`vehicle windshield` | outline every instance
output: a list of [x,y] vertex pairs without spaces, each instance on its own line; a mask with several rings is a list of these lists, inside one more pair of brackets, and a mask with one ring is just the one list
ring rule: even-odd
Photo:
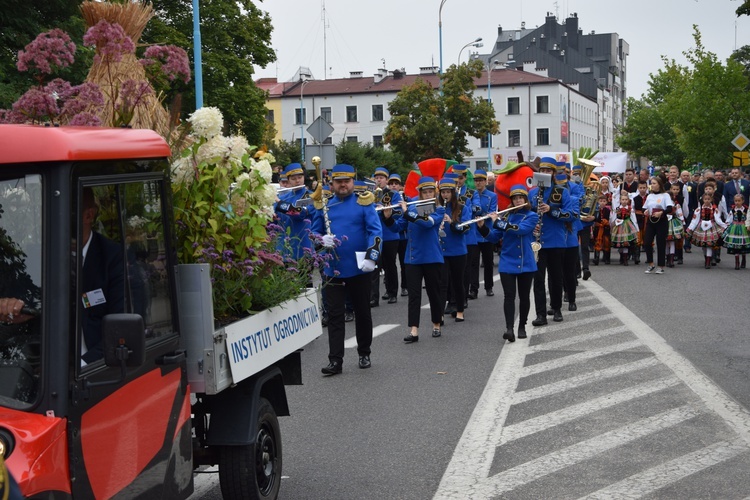
[[12,318],[5,316],[0,319],[0,404],[18,407],[28,406],[36,400],[41,370],[41,305],[42,193],[41,178],[38,174],[12,178],[0,177],[0,300],[19,300],[24,302],[23,311]]

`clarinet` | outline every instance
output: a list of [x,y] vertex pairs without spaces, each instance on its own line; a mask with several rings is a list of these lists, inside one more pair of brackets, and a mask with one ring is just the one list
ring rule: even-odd
[[[445,238],[446,234],[444,230],[445,220],[446,213],[443,218],[439,227],[439,229],[438,234],[440,238]],[[448,207],[446,199],[442,197],[442,194],[441,197],[442,205],[447,208]]]
[[541,232],[543,224],[543,215],[541,212],[541,205],[544,200],[544,185],[540,184],[538,187],[537,200],[537,213],[539,221],[532,234],[535,236],[535,241],[530,244],[534,253],[535,258],[538,262],[538,251],[542,248],[541,239]]

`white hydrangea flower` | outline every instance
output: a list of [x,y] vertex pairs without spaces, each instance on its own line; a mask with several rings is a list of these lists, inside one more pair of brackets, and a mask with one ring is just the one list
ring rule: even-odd
[[220,110],[215,107],[202,107],[191,114],[188,120],[192,126],[194,134],[200,137],[209,139],[221,133],[223,125],[223,116]]
[[130,217],[127,221],[128,226],[132,228],[137,229],[145,227],[148,221],[143,217],[137,215],[133,215],[135,216]]
[[253,166],[253,170],[257,171],[262,179],[267,183],[270,183],[272,178],[272,168],[270,162],[265,158],[260,161],[256,162]]
[[217,135],[208,140],[208,141],[200,146],[196,155],[196,160],[200,163],[205,162],[209,164],[216,163],[223,163],[227,154],[227,138],[221,135]]
[[192,158],[187,157],[185,158],[180,158],[173,162],[171,168],[172,181],[177,184],[185,184],[189,185],[195,179],[195,172]]
[[249,145],[245,137],[239,135],[237,136],[231,136],[226,140],[227,156],[230,161],[240,162],[249,149]]
[[268,164],[272,164],[276,162],[276,160],[272,153],[268,152],[264,152],[258,157],[258,161],[266,161],[270,163]]

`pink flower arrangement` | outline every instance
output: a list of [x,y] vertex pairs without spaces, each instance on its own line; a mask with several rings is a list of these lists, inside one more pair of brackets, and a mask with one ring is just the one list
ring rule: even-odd
[[125,32],[123,28],[118,24],[113,24],[103,19],[94,26],[88,29],[83,39],[85,46],[95,46],[97,49],[97,53],[94,59],[97,63],[103,60],[108,63],[120,62],[123,54],[135,52],[135,45],[132,40]]
[[26,71],[35,70],[44,74],[50,74],[56,69],[64,68],[73,63],[76,46],[65,32],[59,29],[55,29],[40,34],[18,54],[17,69],[22,72]]
[[164,46],[151,46],[145,51],[144,56],[139,62],[145,67],[155,66],[160,69],[170,82],[179,79],[186,83],[190,82],[190,67],[187,54],[184,49],[173,45],[168,45]]

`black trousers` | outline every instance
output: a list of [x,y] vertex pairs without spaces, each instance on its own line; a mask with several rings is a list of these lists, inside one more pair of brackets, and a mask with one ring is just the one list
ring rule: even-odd
[[506,325],[507,330],[513,328],[515,313],[515,302],[516,294],[518,291],[519,303],[519,326],[525,326],[530,309],[530,294],[535,272],[530,272],[518,274],[510,274],[500,272],[500,280],[504,294],[504,299],[503,306]]
[[465,292],[474,291],[478,291],[479,283],[478,284],[479,268],[479,248],[477,244],[467,245],[467,254],[466,267],[464,279],[464,286]]
[[437,324],[442,320],[443,304],[441,305],[440,280],[443,263],[432,263],[428,264],[407,264],[408,302],[408,327],[419,327],[421,311],[422,283],[424,278],[425,288],[428,296],[430,307],[431,320],[433,324]]
[[[466,254],[457,256],[448,256],[444,257],[444,264],[442,268],[441,287],[441,303],[444,309],[446,303],[450,297],[450,301],[455,302],[455,307],[457,312],[464,312],[465,291],[463,286],[466,263]],[[450,288],[450,296],[449,295],[449,286]]]
[[329,360],[333,362],[342,362],[344,355],[345,327],[344,316],[347,297],[351,300],[355,315],[355,326],[357,342],[357,351],[360,356],[369,355],[373,336],[373,329],[371,311],[369,304],[371,273],[367,273],[346,278],[336,278],[326,277],[325,285],[328,314]]
[[653,242],[656,241],[657,253],[657,265],[664,268],[666,260],[665,254],[666,248],[666,241],[668,230],[668,223],[666,215],[662,215],[655,223],[653,219],[649,219],[645,229],[644,238],[644,243],[646,254],[646,259],[647,263],[653,265],[654,261],[653,256]]
[[589,269],[590,253],[590,249],[589,249],[591,238],[591,228],[587,227],[579,231],[579,245],[581,261],[581,269]]
[[382,261],[382,267],[385,273],[384,279],[385,291],[389,296],[397,296],[399,279],[398,278],[398,274],[397,261],[399,249],[399,244],[400,240],[392,240],[382,242],[382,251],[381,255]]
[[407,285],[406,270],[405,257],[407,245],[407,240],[403,239],[398,241],[398,250],[399,262],[401,277],[401,284],[400,288],[404,289],[408,289]]
[[565,248],[543,248],[538,251],[539,258],[537,264],[538,268],[534,278],[534,287],[535,307],[537,316],[546,317],[546,301],[545,278],[549,274],[549,285],[550,307],[555,310],[561,309],[562,305],[564,252]]
[[574,247],[569,247],[564,249],[563,262],[563,280],[564,290],[567,294],[569,303],[575,303],[576,297],[576,277],[579,252],[579,246]]
[[489,242],[478,243],[479,253],[476,258],[477,259],[476,268],[478,272],[479,266],[479,255],[481,255],[482,261],[484,264],[483,270],[484,278],[484,290],[492,290],[494,285],[493,277],[494,279],[494,244]]

